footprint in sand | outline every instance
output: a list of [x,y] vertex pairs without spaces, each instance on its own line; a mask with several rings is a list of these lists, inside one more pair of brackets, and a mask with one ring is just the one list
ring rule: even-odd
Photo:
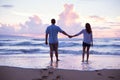
[[102,74],[101,73],[97,73],[97,75],[102,76]]
[[42,76],[40,77],[42,78],[34,79],[31,80],[48,80],[50,79],[51,80],[63,80],[63,77],[62,76],[57,74],[58,75],[54,75],[55,73],[54,69],[43,69],[40,71]]
[[47,76],[42,76],[42,79],[47,79],[49,77]]
[[99,70],[94,70],[97,72],[99,72]]
[[100,70],[95,70],[97,73],[97,75],[102,76],[104,76],[98,71]]
[[34,80],[43,80],[41,79],[31,79]]
[[59,75],[57,77],[56,75],[56,80],[63,80],[63,77]]
[[113,79],[116,77],[110,76],[108,76],[108,78]]

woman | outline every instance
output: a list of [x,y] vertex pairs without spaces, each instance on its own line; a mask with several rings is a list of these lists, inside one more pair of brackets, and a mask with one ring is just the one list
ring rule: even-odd
[[87,54],[87,61],[86,59],[87,63],[89,58],[89,52],[91,44],[93,47],[93,41],[92,32],[91,25],[88,23],[86,23],[85,28],[86,29],[84,29],[77,34],[76,34],[72,36],[69,37],[71,38],[77,36],[81,34],[83,34],[84,39],[83,40],[83,45],[82,43],[83,48],[82,61],[83,63],[84,61],[85,51]]

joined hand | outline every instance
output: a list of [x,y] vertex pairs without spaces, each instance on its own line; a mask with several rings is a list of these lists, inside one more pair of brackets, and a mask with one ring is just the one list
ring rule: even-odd
[[67,37],[71,38],[74,37],[70,35]]

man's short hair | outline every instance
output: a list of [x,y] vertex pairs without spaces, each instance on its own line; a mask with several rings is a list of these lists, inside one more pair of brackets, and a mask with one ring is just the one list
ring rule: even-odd
[[56,20],[55,19],[51,19],[51,23],[54,24],[56,23]]

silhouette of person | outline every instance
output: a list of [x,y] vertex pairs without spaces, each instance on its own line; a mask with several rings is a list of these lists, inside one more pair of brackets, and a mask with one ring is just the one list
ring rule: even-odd
[[55,19],[51,19],[51,25],[47,27],[46,32],[45,43],[47,46],[48,42],[48,35],[49,37],[49,41],[50,53],[50,57],[52,62],[53,60],[53,51],[55,51],[56,61],[59,61],[58,56],[58,32],[59,32],[69,37],[69,35],[59,27],[60,26],[55,25],[56,21]]
[[86,60],[88,63],[89,55],[90,46],[93,46],[93,39],[91,25],[88,23],[85,24],[85,29],[82,30],[78,33],[72,36],[69,37],[71,38],[77,36],[81,34],[83,34],[84,39],[83,40],[83,45],[82,43],[83,48],[82,61],[83,63],[84,61],[85,51],[87,54],[87,60]]

